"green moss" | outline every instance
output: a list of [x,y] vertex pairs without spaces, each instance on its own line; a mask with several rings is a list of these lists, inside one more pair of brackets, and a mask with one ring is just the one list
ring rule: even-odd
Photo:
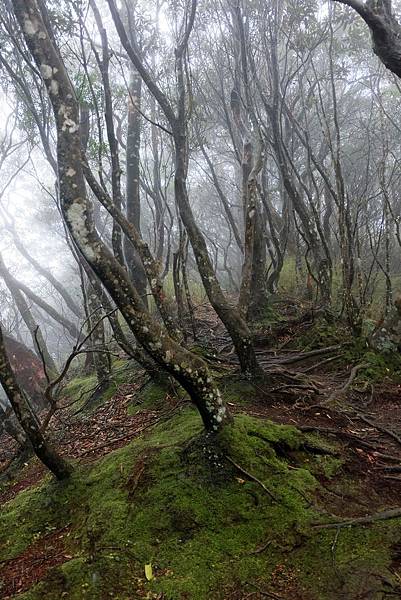
[[[37,488],[23,492],[2,507],[0,518],[0,560],[17,555],[39,536],[70,523],[72,532],[66,539],[70,560],[50,572],[46,579],[21,596],[20,600],[57,599],[64,596],[72,600],[79,599],[158,597],[161,592],[167,600],[202,600],[228,598],[230,586],[239,587],[250,581],[275,591],[276,584],[273,574],[282,565],[296,577],[298,588],[307,590],[307,598],[330,600],[337,597],[333,593],[333,568],[331,550],[335,533],[311,529],[311,523],[324,518],[311,505],[318,484],[311,471],[321,463],[323,457],[304,451],[305,437],[293,427],[282,426],[240,415],[219,438],[217,446],[211,446],[209,438],[203,435],[199,416],[190,406],[185,408],[124,448],[110,454],[93,465],[79,467],[69,482],[61,484],[48,479]],[[398,521],[396,526],[390,524],[344,531],[339,535],[336,560],[351,587],[355,573],[375,567],[385,572],[390,562],[390,545],[401,531]],[[153,564],[154,580],[147,582],[144,575],[144,564]],[[273,493],[278,502],[273,501],[261,484]],[[224,458],[228,454],[241,470]],[[356,565],[352,573],[349,565]]]
[[334,363],[336,369],[340,363],[344,367],[364,363],[366,367],[358,371],[356,382],[380,382],[389,377],[394,381],[401,381],[401,353],[392,351],[375,351],[370,348],[367,339],[369,328],[364,324],[363,336],[359,338],[354,338],[345,325],[337,322],[333,324],[328,323],[323,319],[319,319],[314,324],[295,340],[293,347],[305,351],[336,345],[341,345],[341,358]]
[[95,390],[97,383],[96,375],[89,375],[85,377],[76,377],[70,382],[65,386],[64,391],[65,395],[69,398],[71,402],[74,402],[74,408],[79,409],[83,405],[85,401],[91,393],[91,392]]
[[329,479],[333,478],[337,474],[341,468],[343,464],[343,460],[341,459],[330,456],[320,456],[315,458],[316,468],[313,470],[314,474],[321,475]]
[[162,409],[166,407],[166,395],[168,394],[177,398],[181,398],[185,395],[185,391],[177,384],[175,384],[174,389],[167,380],[165,385],[153,381],[149,381],[140,391],[135,397],[132,404],[128,408],[128,414],[132,415],[144,409]]
[[64,393],[74,405],[72,410],[78,411],[82,409],[93,411],[98,406],[111,399],[117,390],[119,385],[134,382],[138,375],[138,369],[132,361],[118,359],[113,362],[110,377],[110,382],[95,401],[88,402],[94,392],[96,396],[97,380],[96,375],[80,376],[76,377],[65,386]]
[[257,321],[253,322],[253,327],[257,329],[261,327],[263,328],[270,327],[283,321],[283,317],[279,313],[275,304],[275,297],[271,296],[268,303],[262,308],[258,316]]
[[231,375],[230,377],[221,377],[218,382],[219,387],[225,400],[228,404],[239,405],[246,405],[257,399],[260,395],[260,393],[254,385],[248,381]]

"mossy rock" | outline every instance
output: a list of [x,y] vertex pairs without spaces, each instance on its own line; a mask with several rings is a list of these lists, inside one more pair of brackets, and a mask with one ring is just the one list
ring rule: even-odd
[[[252,591],[251,583],[285,598],[303,598],[310,600],[356,599],[362,574],[369,575],[376,599],[383,584],[378,574],[397,584],[391,572],[391,546],[401,538],[401,520],[343,530],[336,538],[335,569],[333,565],[333,541],[337,532],[314,529],[311,524],[328,519],[313,503],[319,484],[312,472],[321,467],[322,453],[314,454],[305,450],[306,437],[296,429],[241,415],[215,440],[203,434],[199,415],[186,405],[182,410],[127,446],[108,455],[93,465],[77,467],[70,481],[59,484],[48,478],[40,486],[23,492],[2,507],[0,518],[0,561],[16,556],[41,536],[70,524],[71,532],[66,538],[66,562],[50,571],[43,580],[19,596],[19,600],[54,600],[65,597],[70,600],[114,598],[120,599],[164,597],[169,600],[203,600],[232,598],[241,589],[244,596]],[[152,564],[154,578],[147,581],[144,570],[145,564]],[[266,489],[275,496],[274,502]]]

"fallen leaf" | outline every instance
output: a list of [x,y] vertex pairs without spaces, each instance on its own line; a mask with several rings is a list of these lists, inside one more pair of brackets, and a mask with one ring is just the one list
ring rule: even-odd
[[154,578],[153,573],[153,571],[151,563],[147,564],[145,564],[145,568],[144,566],[145,572],[145,576],[148,581],[150,581]]

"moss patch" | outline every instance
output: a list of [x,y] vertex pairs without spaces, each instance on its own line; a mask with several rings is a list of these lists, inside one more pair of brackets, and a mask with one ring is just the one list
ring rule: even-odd
[[138,376],[138,369],[132,361],[121,360],[113,361],[109,384],[102,392],[95,402],[88,402],[97,387],[97,379],[95,374],[84,376],[76,377],[65,386],[64,390],[64,394],[69,398],[69,402],[73,403],[73,410],[78,411],[82,409],[93,410],[113,397],[119,385],[134,382]]
[[176,399],[183,398],[185,395],[185,391],[179,385],[175,383],[173,388],[167,379],[165,384],[150,381],[143,386],[139,393],[136,394],[133,403],[128,408],[128,414],[132,415],[145,409],[153,409],[157,410],[166,408],[166,399],[167,395]]
[[[124,448],[110,454],[93,465],[79,467],[69,482],[61,484],[48,479],[38,487],[24,492],[2,507],[0,518],[0,560],[16,556],[40,536],[71,523],[72,530],[66,541],[70,560],[51,571],[47,578],[20,596],[20,600],[103,598],[158,598],[161,592],[169,600],[201,600],[231,598],[233,589],[247,589],[250,581],[285,598],[298,597],[319,600],[355,598],[361,573],[382,574],[390,579],[390,547],[401,535],[401,523],[396,521],[341,531],[336,544],[336,566],[342,577],[341,583],[333,571],[332,549],[335,532],[312,529],[311,524],[325,518],[312,504],[319,485],[311,471],[321,468],[322,456],[304,451],[305,437],[294,428],[242,416],[237,417],[234,424],[226,429],[216,446],[203,436],[199,416],[190,406],[186,408]],[[151,562],[155,579],[146,581],[143,567]],[[273,501],[261,484],[267,487],[278,501]],[[229,456],[243,471],[224,458]]]
[[231,376],[229,377],[222,377],[218,380],[218,384],[225,401],[230,405],[247,405],[254,401],[259,397],[260,393],[250,382],[237,376]]

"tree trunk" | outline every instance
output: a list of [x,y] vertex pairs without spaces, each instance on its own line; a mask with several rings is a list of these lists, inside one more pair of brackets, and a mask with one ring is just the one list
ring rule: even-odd
[[108,385],[111,371],[111,362],[110,357],[105,346],[105,322],[103,318],[104,313],[101,301],[94,287],[89,283],[87,292],[89,315],[87,326],[88,331],[92,331],[90,339],[90,344],[96,350],[91,353],[92,361],[97,377],[98,384],[102,389]]
[[57,152],[59,172],[61,208],[64,219],[78,248],[107,289],[128,323],[131,330],[145,349],[160,366],[171,374],[186,390],[197,407],[207,430],[215,432],[219,431],[230,417],[219,392],[203,360],[186,350],[166,333],[147,312],[138,293],[129,280],[128,275],[101,240],[94,228],[91,205],[87,200],[80,140],[79,106],[59,52],[52,42],[53,36],[45,25],[35,0],[13,0],[14,11],[30,51],[44,79],[54,113],[57,129]]
[[62,480],[68,478],[72,471],[71,466],[47,443],[40,430],[39,424],[28,404],[23,392],[17,383],[8,359],[4,343],[2,331],[0,327],[0,382],[14,411],[16,416],[24,431],[27,438],[30,442],[35,453],[44,465],[54,474],[57,479]]
[[[140,223],[141,213],[140,190],[140,150],[141,128],[141,118],[138,110],[141,104],[141,91],[142,83],[139,74],[131,67],[128,104],[128,126],[126,144],[126,213],[128,221],[133,225],[138,233],[141,234]],[[140,258],[135,249],[125,235],[124,240],[124,249],[126,261],[131,278],[143,301],[146,307],[148,307],[147,291],[147,283],[146,276]]]

